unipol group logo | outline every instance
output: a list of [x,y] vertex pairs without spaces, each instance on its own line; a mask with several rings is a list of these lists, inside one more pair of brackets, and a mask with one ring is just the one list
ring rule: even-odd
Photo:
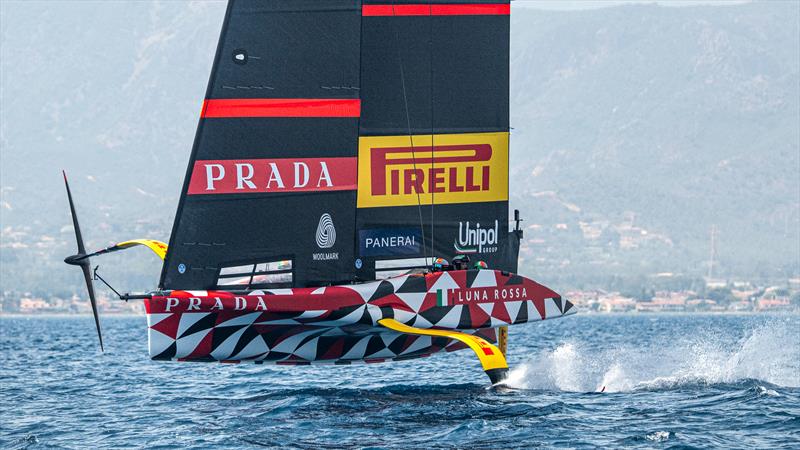
[[[321,216],[317,226],[315,238],[317,246],[321,249],[330,249],[335,245],[336,239],[336,232],[332,217],[329,213],[323,213]],[[338,252],[321,252],[312,254],[312,259],[316,261],[321,261],[338,260],[339,256]]]
[[209,194],[242,194],[301,191],[328,191],[355,190],[357,181],[357,157],[335,157],[331,158],[268,159],[218,160],[199,160],[195,162],[188,189],[188,195]]
[[335,244],[336,238],[336,231],[330,214],[324,213],[320,218],[316,232],[316,242],[318,247],[322,249],[332,248]]
[[358,178],[358,208],[397,206],[504,201],[508,199],[508,133],[468,133],[466,134],[402,136],[372,136],[359,138]]
[[458,236],[454,243],[454,249],[459,253],[467,254],[478,253],[492,253],[498,251],[499,237],[499,221],[495,220],[493,226],[487,227],[482,227],[480,223],[459,222]]

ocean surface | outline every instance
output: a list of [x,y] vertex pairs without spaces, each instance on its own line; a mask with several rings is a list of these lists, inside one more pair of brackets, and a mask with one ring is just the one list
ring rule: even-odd
[[407,362],[356,366],[283,367],[247,364],[153,362],[147,356],[145,317],[103,317],[106,352],[100,354],[91,317],[1,318],[0,412],[0,447],[5,448],[257,448],[529,448],[533,447],[752,448],[800,448],[800,316],[704,315],[580,315],[510,328],[511,389],[493,389],[469,350]]

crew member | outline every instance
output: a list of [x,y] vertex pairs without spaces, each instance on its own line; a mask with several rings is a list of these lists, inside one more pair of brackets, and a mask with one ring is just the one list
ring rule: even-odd
[[448,261],[440,257],[434,259],[432,266],[432,272],[442,272],[451,270],[452,268]]
[[462,254],[453,258],[452,263],[454,270],[468,270],[469,266],[470,259],[468,255]]

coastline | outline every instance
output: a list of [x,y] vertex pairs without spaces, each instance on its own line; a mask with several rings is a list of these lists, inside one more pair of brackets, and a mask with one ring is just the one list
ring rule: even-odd
[[[640,317],[693,316],[796,316],[800,315],[800,310],[782,311],[702,311],[694,312],[684,311],[656,312],[605,312],[583,311],[579,309],[576,315],[580,316],[601,317],[619,317],[623,316]],[[7,319],[46,318],[50,319],[69,318],[93,318],[92,314],[82,313],[52,313],[48,312],[38,313],[14,313],[0,312],[0,320]],[[100,315],[107,318],[123,318],[146,317],[144,310],[140,313],[124,312],[102,312],[101,310]]]

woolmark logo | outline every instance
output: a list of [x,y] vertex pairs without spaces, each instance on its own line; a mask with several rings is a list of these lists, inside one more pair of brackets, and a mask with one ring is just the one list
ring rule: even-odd
[[499,222],[495,219],[493,228],[482,228],[480,223],[475,223],[471,226],[471,222],[459,222],[459,230],[457,239],[454,243],[454,247],[457,252],[465,254],[478,253],[492,253],[497,251],[499,240]]
[[329,213],[324,213],[320,218],[316,233],[316,242],[319,248],[324,249],[330,248],[335,245],[336,237],[336,233],[332,218]]

